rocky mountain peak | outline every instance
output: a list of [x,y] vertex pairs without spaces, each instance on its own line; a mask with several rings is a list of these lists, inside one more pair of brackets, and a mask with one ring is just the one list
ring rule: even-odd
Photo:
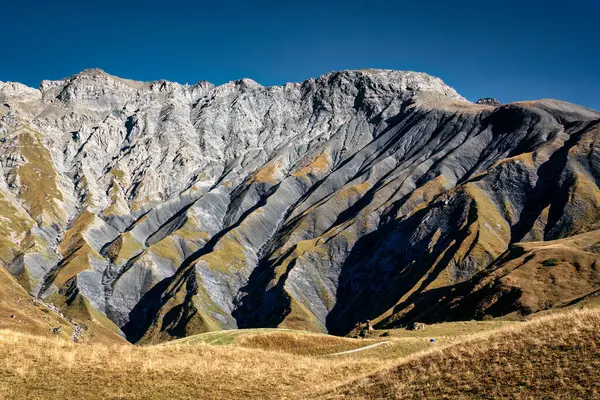
[[247,78],[243,78],[233,82],[235,85],[245,89],[255,89],[262,88],[264,87],[257,82],[251,79]]
[[71,79],[75,79],[81,77],[87,77],[104,78],[121,79],[117,77],[110,74],[99,68],[89,68],[75,74],[71,77]]
[[349,70],[329,73],[317,79],[319,81],[325,81],[330,84],[336,82],[340,84],[344,82],[357,85],[364,85],[369,88],[383,90],[392,92],[398,95],[412,95],[418,92],[432,92],[440,94],[454,100],[467,101],[452,88],[444,83],[441,79],[424,73],[408,71],[385,70],[379,69],[362,69],[360,70]]
[[382,70],[338,71],[296,84],[266,87],[248,78],[216,86],[204,81],[190,86],[167,81],[141,82],[123,79],[92,69],[59,81],[43,81],[39,90],[10,82],[0,86],[0,266],[9,270],[30,293],[60,304],[66,313],[73,303],[88,306],[90,315],[102,315],[132,341],[169,339],[199,331],[240,327],[277,326],[344,333],[358,321],[369,319],[391,325],[410,318],[396,310],[411,310],[403,301],[425,299],[428,292],[463,282],[488,267],[516,241],[558,239],[597,229],[596,178],[600,173],[593,149],[600,113],[567,103],[547,100],[495,107],[470,103],[439,79],[423,73]]
[[[110,107],[118,107],[117,97],[122,97],[127,92],[130,97],[137,96],[142,96],[146,93],[151,92],[173,93],[178,91],[190,94],[190,98],[197,101],[201,94],[205,94],[216,86],[206,81],[201,81],[193,85],[184,85],[164,80],[145,82],[123,79],[109,74],[99,68],[91,68],[83,71],[68,78],[56,81],[43,81],[40,86],[43,97],[49,101],[55,99],[75,105],[79,101],[88,101],[96,99],[102,103],[106,103],[107,98],[113,97],[116,103],[110,103]],[[364,86],[368,89],[373,89],[408,96],[412,93],[421,92],[435,92],[456,100],[467,101],[453,89],[445,84],[438,78],[422,73],[402,71],[366,69],[364,70],[333,72],[302,83],[285,85],[281,88],[301,87],[314,82],[322,86],[335,85]],[[224,88],[232,85],[240,90],[258,90],[266,88],[252,79],[244,78],[222,85]]]

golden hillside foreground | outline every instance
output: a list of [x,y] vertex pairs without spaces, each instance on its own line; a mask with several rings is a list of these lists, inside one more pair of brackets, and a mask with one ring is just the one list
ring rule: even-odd
[[[564,311],[526,322],[463,322],[429,326],[422,332],[394,330],[381,337],[377,331],[372,339],[357,340],[296,331],[248,330],[206,334],[157,346],[137,347],[125,344],[73,344],[63,337],[50,338],[7,330],[0,331],[0,398],[7,399],[265,399],[347,398],[370,399],[407,398],[565,398],[598,398],[600,391],[600,311],[593,309]],[[382,341],[390,341],[369,350],[335,356],[329,354],[367,346]],[[436,342],[431,342],[429,335],[435,335]]]

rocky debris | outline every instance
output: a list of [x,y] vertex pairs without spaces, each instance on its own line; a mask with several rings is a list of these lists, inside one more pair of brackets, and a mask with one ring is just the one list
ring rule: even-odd
[[479,98],[481,99],[477,100],[476,104],[482,105],[497,106],[501,105],[503,104],[496,99],[492,98]]
[[38,306],[43,305],[44,305],[44,302],[40,299],[36,298],[32,298],[31,300],[30,298],[31,303]]
[[361,323],[357,323],[353,329],[348,335],[349,336],[355,338],[365,338],[372,334],[375,330],[369,320],[365,321],[367,322]]
[[414,72],[371,70],[335,72],[300,83],[268,88],[248,79],[215,86],[205,81],[189,86],[165,81],[139,82],[117,78],[99,70],[88,70],[63,80],[42,82],[39,90],[8,82],[0,87],[0,102],[12,105],[0,121],[0,243],[0,261],[35,297],[68,296],[70,292],[115,323],[131,341],[160,341],[208,330],[273,326],[348,334],[358,321],[375,320],[381,328],[414,320],[410,305],[433,296],[447,296],[443,289],[467,281],[486,268],[516,242],[558,239],[597,228],[596,176],[600,176],[600,163],[593,151],[600,113],[553,99],[494,108],[474,106],[437,78]]
[[[38,298],[31,299],[32,303],[36,305],[45,307],[53,312],[61,318],[66,321],[73,326],[74,330],[70,338],[74,342],[79,342],[85,328],[79,324],[75,322],[69,317],[65,316],[60,310],[60,309],[53,304],[49,303],[46,303],[42,300]],[[62,326],[51,329],[52,333],[57,334],[62,332]]]
[[411,324],[410,329],[416,331],[425,330],[426,324],[418,322],[415,322]]
[[80,341],[83,332],[83,328],[80,325],[73,323],[74,328],[74,332],[73,333],[70,337],[71,340],[76,343]]

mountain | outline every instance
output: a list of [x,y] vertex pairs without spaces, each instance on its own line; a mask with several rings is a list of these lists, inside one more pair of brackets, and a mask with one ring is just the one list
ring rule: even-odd
[[347,334],[357,322],[371,319],[380,327],[394,327],[418,320],[470,319],[532,313],[584,300],[600,290],[598,269],[600,228],[600,112],[556,100],[527,101],[502,105],[472,104],[439,79],[422,73],[379,70],[344,71],[278,87],[264,87],[248,78],[218,86],[203,81],[190,86],[165,81],[143,82],[124,80],[94,68],[60,81],[43,81],[38,90],[16,83],[0,83],[0,263],[30,295],[57,306],[65,316],[91,321],[101,330],[115,330],[133,342],[156,342],[211,330],[256,327],[282,327]]

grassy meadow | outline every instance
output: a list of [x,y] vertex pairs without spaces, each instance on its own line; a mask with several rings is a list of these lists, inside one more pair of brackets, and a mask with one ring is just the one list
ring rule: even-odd
[[[61,336],[50,337],[6,329],[0,330],[0,398],[10,399],[319,399],[461,398],[468,399],[507,398],[600,398],[600,309],[584,309],[555,313],[524,322],[492,321],[455,322],[428,326],[424,331],[389,330],[384,332],[376,331],[367,339],[351,339],[300,331],[265,329],[212,332],[158,345],[141,347],[122,343],[73,343]],[[339,355],[330,355],[380,342],[386,342],[372,349]]]

